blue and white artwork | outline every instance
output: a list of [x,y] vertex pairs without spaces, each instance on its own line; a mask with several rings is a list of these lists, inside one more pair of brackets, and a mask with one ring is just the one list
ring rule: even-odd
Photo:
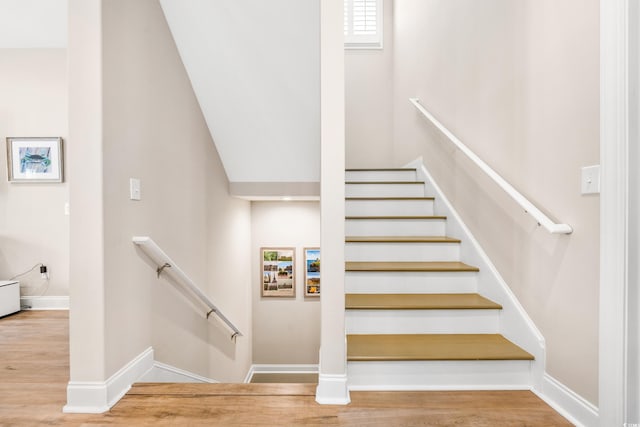
[[52,162],[50,157],[51,147],[20,147],[19,150],[20,173],[25,174],[42,174],[49,173],[51,168]]
[[7,137],[8,167],[8,176],[10,182],[63,182],[63,142],[61,137]]

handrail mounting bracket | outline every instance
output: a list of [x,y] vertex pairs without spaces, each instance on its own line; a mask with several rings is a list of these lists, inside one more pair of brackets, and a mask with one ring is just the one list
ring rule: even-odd
[[165,268],[171,268],[171,265],[168,263],[164,263],[163,265],[156,268],[157,278],[160,278],[161,273],[162,273]]

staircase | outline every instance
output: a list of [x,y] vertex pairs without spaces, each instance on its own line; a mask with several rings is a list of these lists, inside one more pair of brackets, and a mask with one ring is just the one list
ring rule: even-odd
[[[500,334],[504,324],[503,305],[479,293],[480,268],[461,257],[462,233],[455,237],[447,234],[449,219],[437,212],[437,192],[428,186],[417,169],[346,170],[346,275],[345,279],[348,385],[351,390],[504,389],[531,389],[533,355]],[[508,304],[513,304],[507,293],[498,291],[489,293],[500,296]],[[487,288],[492,281],[482,278],[482,287]],[[508,306],[512,314],[517,311]]]

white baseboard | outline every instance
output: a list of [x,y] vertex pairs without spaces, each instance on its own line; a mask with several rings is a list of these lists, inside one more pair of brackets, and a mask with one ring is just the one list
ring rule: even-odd
[[543,379],[541,391],[534,389],[533,392],[559,413],[572,423],[579,427],[595,427],[599,426],[599,413],[598,408],[570,389],[549,375],[545,373]]
[[254,374],[264,373],[279,374],[299,374],[301,373],[318,374],[318,364],[252,364],[244,380],[245,383],[250,383]]
[[63,412],[68,413],[102,413],[107,411],[121,399],[130,388],[132,384],[147,372],[152,369],[154,362],[154,350],[150,347],[124,366],[117,372],[104,382],[94,382],[70,381],[67,387],[67,405],[64,406]]
[[158,362],[154,362],[152,368],[139,378],[137,382],[171,383],[218,383],[218,381],[187,371],[165,364]]
[[316,402],[320,404],[342,405],[346,405],[350,403],[350,399],[349,390],[347,386],[347,374],[337,375],[319,374],[318,385],[316,392]]
[[20,296],[20,305],[23,310],[69,310],[70,304],[69,296]]

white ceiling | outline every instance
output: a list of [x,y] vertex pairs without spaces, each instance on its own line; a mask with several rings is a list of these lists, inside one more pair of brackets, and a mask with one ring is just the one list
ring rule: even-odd
[[0,48],[67,48],[67,0],[0,0]]
[[164,12],[228,176],[230,182],[318,182],[320,173],[320,115],[319,0],[160,0]]

